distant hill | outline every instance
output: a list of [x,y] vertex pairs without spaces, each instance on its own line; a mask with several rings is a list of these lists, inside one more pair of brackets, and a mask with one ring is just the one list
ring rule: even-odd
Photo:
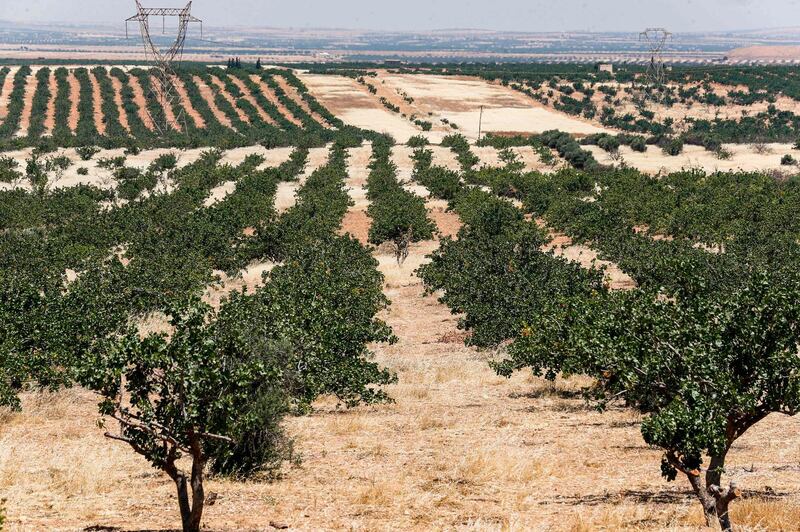
[[731,51],[727,54],[729,59],[734,60],[766,61],[781,60],[800,60],[800,46],[794,45],[789,46],[785,45],[758,45],[753,46],[738,48]]

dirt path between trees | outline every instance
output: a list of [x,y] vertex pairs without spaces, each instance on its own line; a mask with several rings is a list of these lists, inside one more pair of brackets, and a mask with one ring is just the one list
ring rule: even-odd
[[58,89],[57,82],[55,75],[55,71],[51,69],[48,81],[49,91],[50,95],[45,113],[44,130],[43,135],[52,135],[55,125],[55,103]]
[[193,76],[193,81],[197,86],[201,96],[209,107],[212,113],[218,122],[225,127],[233,128],[232,123],[228,116],[217,107],[214,96],[214,91],[202,79],[197,76]]
[[102,108],[102,96],[100,84],[93,72],[89,71],[88,76],[92,86],[93,110],[93,116],[96,129],[100,135],[105,135],[106,129],[106,125]]
[[266,123],[274,126],[278,124],[269,115],[258,103],[245,83],[241,79],[236,76],[230,76],[229,78],[239,89],[242,93],[245,100],[249,102],[256,110],[261,120]]
[[111,75],[109,76],[114,92],[114,101],[118,111],[120,125],[128,132],[130,132],[130,128],[127,114],[124,108],[122,93],[123,86],[121,81],[115,76]]
[[7,116],[11,93],[13,89],[13,84],[14,78],[19,67],[11,67],[5,78],[1,88],[0,89],[0,121],[4,121]]
[[184,83],[182,79],[176,77],[173,80],[183,108],[194,124],[197,129],[204,129],[206,125],[205,121],[201,114],[193,107]]
[[138,78],[132,75],[128,76],[129,83],[134,95],[134,102],[137,107],[137,112],[140,119],[149,130],[153,131],[155,128],[150,114],[147,110],[147,101],[142,87]]
[[[182,121],[178,120],[175,114],[171,105],[163,105],[163,111],[168,124],[177,131],[181,133],[184,129],[184,125]],[[152,84],[155,82],[153,77],[151,75],[150,82]]]
[[270,87],[263,81],[259,75],[254,74],[250,76],[251,80],[257,84],[266,99],[277,108],[277,109],[285,118],[298,127],[302,127],[302,122],[289,111],[277,97]]
[[30,126],[33,100],[36,94],[37,84],[36,73],[38,72],[38,68],[33,68],[26,81],[23,99],[23,107],[20,119],[19,127],[15,135],[18,136],[26,136]]
[[213,90],[221,95],[234,109],[239,119],[243,122],[248,124],[250,123],[250,119],[246,112],[237,105],[236,98],[228,92],[223,82],[217,77],[213,75],[209,75],[213,86]]
[[73,71],[69,69],[67,79],[69,86],[70,110],[68,117],[68,125],[73,134],[77,129],[80,116],[78,107],[80,102],[80,84]]
[[330,127],[331,125],[321,116],[310,108],[308,104],[300,95],[296,88],[288,83],[288,81],[282,76],[276,74],[273,78],[290,99],[296,103],[309,115],[317,122],[324,127]]

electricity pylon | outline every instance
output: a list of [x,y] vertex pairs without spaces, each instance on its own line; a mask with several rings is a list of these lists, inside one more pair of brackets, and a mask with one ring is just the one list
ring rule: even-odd
[[[126,39],[128,35],[128,24],[132,22],[138,22],[147,60],[152,64],[151,71],[150,95],[165,109],[171,109],[174,102],[178,100],[178,95],[174,80],[176,76],[173,65],[181,62],[188,27],[190,23],[200,23],[202,37],[202,21],[191,14],[191,0],[182,8],[145,8],[136,0],[137,14],[126,19]],[[163,51],[153,43],[150,31],[150,16],[162,16],[162,33],[165,32],[165,17],[178,17],[178,34],[176,39],[170,47]],[[150,117],[155,128],[163,135],[171,129],[177,129],[175,123],[171,123],[165,111],[163,121],[159,122],[154,117]],[[183,132],[187,131],[183,107],[175,117],[175,121],[183,123]],[[146,112],[150,114],[149,110],[145,107]]]
[[648,43],[650,55],[650,61],[647,68],[646,77],[653,85],[660,86],[664,84],[666,80],[666,73],[663,58],[663,52],[666,46],[667,41],[672,39],[672,33],[663,28],[649,28],[639,34],[639,41]]

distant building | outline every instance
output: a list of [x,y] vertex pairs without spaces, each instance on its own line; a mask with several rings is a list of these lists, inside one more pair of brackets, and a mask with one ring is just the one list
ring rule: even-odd
[[382,62],[387,66],[401,66],[406,63],[405,62],[397,59],[386,59]]
[[614,74],[614,68],[613,64],[609,63],[602,63],[598,64],[597,68],[599,72],[606,72],[612,75]]

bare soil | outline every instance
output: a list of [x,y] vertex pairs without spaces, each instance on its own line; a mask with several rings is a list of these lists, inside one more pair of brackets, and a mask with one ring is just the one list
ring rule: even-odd
[[409,122],[398,115],[387,110],[374,98],[363,91],[355,80],[342,76],[321,75],[298,72],[297,74],[306,85],[311,93],[317,100],[345,123],[355,126],[389,134],[398,142],[404,143],[411,137],[421,132]]
[[114,99],[119,116],[119,121],[121,125],[126,131],[130,132],[130,128],[127,114],[124,108],[122,97],[122,92],[123,86],[121,81],[115,76],[109,76],[114,90]]
[[266,123],[272,125],[276,125],[275,122],[264,109],[260,107],[248,88],[244,81],[235,76],[230,76],[231,81],[237,86],[242,93],[245,100],[249,102],[256,110],[261,120]]
[[8,113],[8,107],[11,93],[13,89],[13,84],[14,78],[19,67],[11,67],[0,89],[0,120],[4,120]]
[[265,98],[278,109],[279,112],[288,120],[297,126],[302,127],[302,122],[296,117],[282,104],[269,86],[257,75],[253,74],[250,79],[257,84]]
[[70,111],[68,117],[68,125],[71,131],[75,132],[77,128],[80,116],[78,107],[80,102],[80,85],[72,70],[68,71],[67,79],[70,91]]
[[57,94],[57,83],[54,70],[51,69],[49,80],[49,89],[50,97],[47,104],[46,113],[44,123],[44,135],[51,135],[55,126],[55,102]]
[[232,124],[229,118],[217,106],[214,100],[214,91],[200,78],[196,76],[193,76],[193,80],[197,86],[201,95],[211,110],[212,113],[219,123],[226,127],[233,128]]
[[[179,132],[183,131],[184,127],[183,121],[177,118],[173,109],[171,105],[162,105],[163,112],[167,122],[172,128]],[[150,81],[151,85],[157,81],[151,76]]]
[[365,210],[350,210],[345,216],[343,220],[342,226],[339,231],[339,234],[343,235],[348,233],[364,245],[368,245],[368,234],[372,223],[371,219]]
[[295,87],[289,84],[283,76],[277,75],[272,77],[288,97],[298,105],[318,123],[324,126],[330,126],[327,120],[311,109],[308,104],[300,95]]
[[106,125],[104,120],[104,116],[102,108],[102,96],[99,82],[90,70],[88,74],[92,86],[93,112],[95,127],[100,135],[104,135],[106,130]]
[[213,86],[213,91],[222,95],[235,110],[239,119],[244,122],[249,124],[250,122],[249,116],[236,104],[236,99],[227,91],[223,82],[214,75],[210,76]]
[[173,79],[182,107],[194,124],[197,129],[204,129],[206,126],[205,121],[202,116],[193,106],[186,90],[183,80],[177,77]]
[[[619,148],[622,159],[625,163],[647,173],[653,174],[673,172],[685,169],[701,169],[707,172],[722,171],[760,171],[779,170],[796,172],[796,167],[780,165],[782,156],[789,154],[796,158],[797,153],[792,144],[766,144],[766,151],[762,151],[753,146],[744,144],[730,144],[723,147],[731,154],[729,159],[719,159],[717,155],[700,146],[686,145],[682,153],[677,156],[666,155],[657,146],[649,146],[644,153],[636,152],[625,146]],[[601,164],[620,164],[621,161],[614,161],[607,152],[595,146],[585,146]]]
[[26,136],[30,125],[33,100],[35,96],[37,85],[37,81],[35,75],[39,68],[33,68],[30,74],[27,78],[23,98],[23,107],[20,119],[19,128],[15,135],[20,136]]
[[134,102],[138,109],[138,114],[140,119],[149,130],[154,130],[154,125],[151,117],[147,109],[147,103],[143,88],[136,77],[132,75],[128,75],[128,81],[133,92],[134,98]]

